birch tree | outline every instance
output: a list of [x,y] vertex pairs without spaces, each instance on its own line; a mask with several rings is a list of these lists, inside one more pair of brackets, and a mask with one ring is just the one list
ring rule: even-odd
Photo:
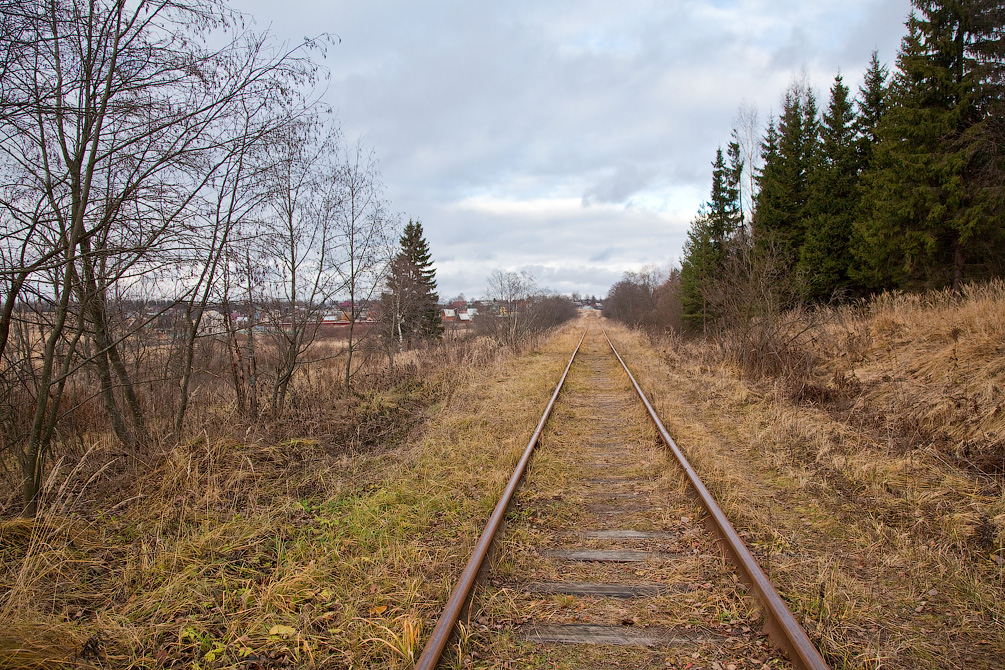
[[272,135],[269,141],[272,164],[266,214],[257,233],[256,258],[251,261],[264,269],[261,302],[267,310],[268,330],[279,359],[270,373],[272,382],[270,412],[274,418],[283,413],[293,378],[316,336],[326,309],[346,284],[341,272],[339,255],[343,241],[339,239],[337,221],[345,200],[336,176],[341,167],[337,162],[340,136],[337,129],[317,116],[308,116],[288,125]]
[[339,195],[334,228],[340,250],[340,263],[335,267],[343,285],[343,295],[347,297],[345,313],[349,321],[347,345],[345,350],[344,391],[349,393],[351,378],[356,370],[353,366],[354,353],[357,346],[356,327],[362,316],[379,295],[381,283],[394,253],[395,224],[383,195],[383,185],[374,153],[360,141],[343,145],[335,180]]

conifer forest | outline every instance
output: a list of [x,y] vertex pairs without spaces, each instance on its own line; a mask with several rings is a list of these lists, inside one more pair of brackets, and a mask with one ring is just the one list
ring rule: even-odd
[[[802,78],[795,78],[781,96],[780,112],[768,120],[760,136],[742,108],[727,145],[714,156],[710,197],[693,219],[678,268],[659,280],[628,274],[608,295],[608,312],[637,323],[646,321],[707,332],[710,325],[730,320],[731,300],[741,282],[763,284],[762,303],[780,306],[848,301],[887,290],[959,289],[965,283],[1003,276],[1005,267],[1005,8],[999,2],[913,2],[896,62],[887,65],[874,51],[861,86],[852,92],[838,71],[824,101]],[[656,309],[656,302],[662,298],[676,308]]]

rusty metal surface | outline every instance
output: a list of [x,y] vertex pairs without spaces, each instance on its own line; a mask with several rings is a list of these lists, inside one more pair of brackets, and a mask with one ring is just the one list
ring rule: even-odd
[[686,473],[701,503],[706,510],[724,549],[739,571],[741,576],[753,589],[764,610],[764,628],[770,639],[781,649],[786,652],[795,667],[811,670],[824,670],[828,668],[819,653],[757,563],[723,512],[691,466],[668,432],[605,331],[604,336],[629,378],[636,392],[644,404],[662,439]]
[[550,414],[588,330],[583,334],[565,369],[561,378],[508,484],[496,506],[467,564],[449,598],[422,653],[414,666],[415,670],[433,670],[439,661],[441,655],[448,642],[473,586],[496,533],[503,520],[510,502],[517,489]]

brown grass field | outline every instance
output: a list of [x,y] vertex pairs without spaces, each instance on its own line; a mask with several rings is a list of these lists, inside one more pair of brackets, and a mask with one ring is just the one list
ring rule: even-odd
[[[811,367],[789,375],[753,378],[724,358],[718,345],[672,337],[654,340],[595,317],[584,318],[515,356],[474,341],[444,350],[400,355],[397,376],[375,366],[349,406],[323,391],[340,373],[337,359],[323,359],[301,380],[300,403],[281,429],[240,425],[223,395],[203,394],[196,418],[202,436],[125,465],[107,439],[96,436],[50,477],[44,511],[34,522],[6,515],[0,523],[0,668],[409,668],[584,327],[606,327],[671,431],[833,668],[1000,668],[1005,657],[1005,463],[1005,286],[970,287],[964,295],[883,296],[874,302],[822,311],[798,346]],[[455,667],[493,667],[467,654],[463,638],[450,656]],[[686,667],[685,659],[667,658],[667,667]],[[739,658],[738,667],[761,667]]]
[[813,365],[808,378],[748,380],[698,343],[668,340],[654,357],[647,343],[638,342],[628,355],[670,429],[754,550],[833,668],[998,668],[1005,653],[1005,497],[1005,423],[1001,409],[1005,381],[1005,286],[971,287],[965,295],[885,296],[872,303],[829,311],[805,343]]

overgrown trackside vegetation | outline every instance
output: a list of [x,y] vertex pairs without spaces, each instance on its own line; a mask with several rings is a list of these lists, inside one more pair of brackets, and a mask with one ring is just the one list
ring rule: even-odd
[[[797,403],[817,404],[872,424],[887,440],[893,453],[930,447],[950,465],[998,481],[1005,470],[1005,422],[1000,405],[1000,392],[1005,386],[1005,353],[1001,345],[1005,331],[1001,310],[1005,305],[1005,284],[998,279],[986,284],[965,284],[958,293],[950,289],[920,293],[884,293],[867,300],[827,307],[797,307],[784,309],[770,298],[779,288],[770,285],[762,278],[738,280],[729,300],[723,301],[715,335],[690,342],[705,362],[728,366],[753,383],[772,384],[782,395]],[[660,334],[663,329],[649,327],[652,336],[688,341],[687,337]]]
[[[0,525],[4,586],[0,664],[45,668],[72,661],[83,667],[281,667],[291,663],[336,668],[408,667],[510,471],[580,332],[576,329],[520,356],[482,344],[401,354],[396,365],[399,376],[369,383],[350,407],[331,395],[301,406],[309,431],[292,422],[279,440],[254,430],[235,439],[216,434],[178,446],[138,478],[110,476],[118,464],[97,450],[52,481],[49,502],[36,520],[13,519]],[[614,325],[611,333],[683,448],[834,668],[935,667],[942,663],[993,669],[1001,655],[1005,568],[1005,511],[999,470],[1003,423],[1000,409],[1005,286],[969,288],[965,299],[949,292],[917,296],[891,295],[870,303],[835,308],[790,345],[807,364],[788,374],[755,375],[713,342],[671,337],[656,343]],[[320,364],[309,375],[318,388],[341,381],[342,366]]]
[[353,327],[380,286],[396,221],[389,213],[374,155],[359,142],[346,141],[314,87],[325,74],[314,58],[330,40],[326,37],[282,46],[245,28],[244,17],[217,0],[144,0],[140,2],[53,0],[1,3],[0,52],[4,55],[0,149],[0,276],[3,297],[0,326],[0,460],[18,462],[23,515],[34,516],[48,468],[107,427],[120,447],[139,459],[199,434],[188,422],[193,396],[205,390],[195,378],[218,374],[220,367],[196,368],[201,339],[222,339],[242,420],[285,417],[292,387],[323,320],[348,296],[340,315],[348,324],[348,338],[340,354],[347,382],[363,361],[354,357]]
[[42,512],[33,520],[15,518],[1,523],[0,664],[4,667],[234,667],[268,668],[307,664],[333,668],[408,667],[422,631],[445,595],[525,444],[524,426],[533,423],[568,355],[565,339],[543,351],[516,358],[481,340],[400,354],[393,375],[373,367],[350,403],[337,391],[316,396],[301,392],[340,387],[342,366],[320,362],[295,386],[294,413],[279,428],[281,440],[258,427],[229,437],[208,423],[202,437],[178,446],[146,467],[111,476],[120,465],[114,452],[91,450],[68,472],[54,470]]
[[[1005,284],[965,286],[962,297],[949,290],[918,295],[887,294],[869,302],[817,311],[788,313],[783,319],[786,348],[766,354],[744,349],[738,340],[688,339],[673,335],[654,338],[663,355],[651,355],[651,340],[640,333],[622,338],[626,356],[672,433],[834,668],[923,667],[997,668],[1005,651],[1005,421],[1001,410],[1005,380]],[[762,354],[772,359],[770,367],[753,358]],[[752,369],[771,367],[771,374],[751,374]]]

